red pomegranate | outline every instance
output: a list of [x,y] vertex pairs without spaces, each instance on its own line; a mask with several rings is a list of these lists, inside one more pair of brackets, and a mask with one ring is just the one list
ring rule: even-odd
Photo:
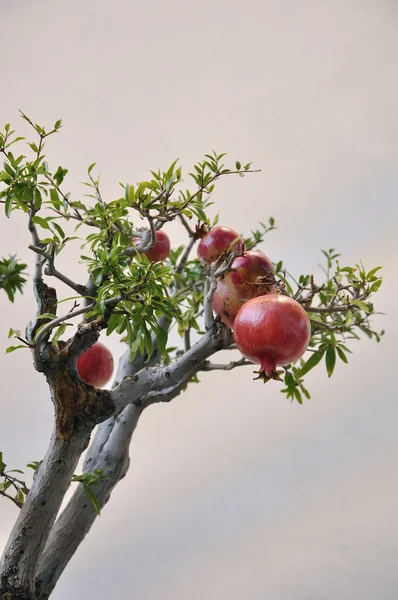
[[242,256],[238,256],[232,263],[231,270],[226,274],[224,279],[227,286],[240,300],[246,300],[266,293],[270,293],[275,291],[274,285],[275,281],[275,271],[271,261],[267,256],[258,250],[249,250]]
[[89,348],[78,357],[76,366],[79,375],[83,380],[97,388],[102,387],[109,381],[112,375],[114,366],[112,354],[106,346],[99,342],[98,342]]
[[213,309],[220,317],[222,322],[230,328],[233,328],[234,321],[237,314],[242,306],[247,300],[258,296],[275,292],[274,284],[275,282],[274,269],[270,260],[262,252],[255,250],[246,252],[243,256],[239,256],[233,261],[231,271],[226,274],[223,280],[218,281],[213,300]]
[[302,306],[290,297],[274,294],[270,294],[248,300],[239,311],[234,322],[234,337],[237,347],[244,356],[255,363],[260,363],[259,377],[266,381],[270,379],[281,379],[275,367],[285,365],[296,360],[302,356],[306,350],[311,336],[311,329],[309,317]]
[[[171,245],[170,244],[170,240],[167,234],[162,230],[158,230],[160,231],[156,231],[156,240],[155,244],[151,250],[144,253],[151,262],[162,261],[166,259],[169,255]],[[142,239],[136,237],[132,241],[136,246]]]
[[217,282],[217,287],[213,297],[213,309],[216,314],[220,316],[221,320],[228,328],[232,329],[234,322],[236,316],[244,302],[245,301],[239,299],[236,294],[231,293],[222,279]]
[[239,238],[232,246],[231,250],[235,250],[239,249],[239,246],[243,244],[243,240],[235,230],[222,226],[217,226],[204,235],[198,244],[197,253],[198,258],[202,259],[207,263],[211,263],[215,261],[225,252],[229,249],[233,241]]

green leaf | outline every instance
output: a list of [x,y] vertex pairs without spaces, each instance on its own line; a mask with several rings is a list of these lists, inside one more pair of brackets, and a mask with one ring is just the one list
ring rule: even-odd
[[95,161],[94,163],[91,164],[88,168],[88,174],[90,174],[92,170],[96,165]]
[[374,293],[378,291],[382,283],[382,279],[379,279],[373,283],[372,284],[369,290],[372,293]]
[[344,352],[341,347],[337,346],[336,345],[336,349],[338,354],[340,358],[344,363],[348,363],[348,360]]
[[15,172],[8,163],[5,162],[3,163],[4,169],[12,178],[14,178],[16,174]]
[[8,334],[8,338],[21,336],[21,331],[17,330],[15,330],[12,328],[10,328]]
[[24,345],[20,344],[22,345],[12,346],[7,347],[5,353],[8,354],[13,352],[18,349],[23,348],[28,348],[28,346]]
[[51,188],[50,191],[50,199],[54,207],[58,210],[62,207],[62,203],[59,198],[57,190],[55,188]]
[[13,199],[14,197],[10,192],[7,196],[5,204],[5,213],[7,218],[9,218],[11,214],[13,202]]
[[23,503],[25,498],[25,497],[21,489],[18,489],[18,491],[15,497],[15,498],[18,502]]
[[65,234],[62,228],[54,221],[52,222],[52,226],[56,231],[62,239],[65,239]]
[[[38,315],[34,318],[37,320],[45,319],[49,319],[51,320],[55,318],[55,315],[51,313],[44,313],[40,315]],[[76,298],[80,298],[80,296],[76,296]],[[58,305],[59,303],[59,302],[57,303]],[[59,301],[61,302],[63,301]]]
[[6,465],[3,461],[3,454],[4,453],[0,452],[0,472],[4,472],[4,470],[6,466]]
[[32,461],[26,465],[27,467],[32,469],[36,472],[41,463],[41,461]]
[[362,310],[367,314],[369,313],[369,309],[368,305],[364,302],[359,300],[352,300],[352,304],[353,304]]
[[50,230],[50,227],[47,221],[43,218],[38,216],[34,216],[33,218],[32,216],[32,222],[39,225],[44,229]]
[[55,346],[57,345],[58,339],[62,336],[66,329],[67,325],[66,323],[62,323],[57,329],[54,334],[51,341],[52,345]]
[[322,352],[314,352],[301,368],[299,372],[301,377],[305,375],[312,369],[322,360],[324,353]]
[[98,503],[97,499],[90,486],[84,483],[82,484],[86,493],[88,497],[92,503],[95,510],[98,516],[100,516],[100,507]]
[[160,327],[157,330],[156,338],[159,349],[162,355],[164,355],[166,351],[167,342],[168,338],[168,332],[167,330]]
[[326,367],[328,375],[330,378],[333,373],[336,361],[336,350],[334,346],[330,346],[327,348],[325,360],[326,362]]
[[296,388],[295,386],[294,393],[295,397],[298,403],[302,405],[303,403],[302,396],[300,391],[297,386]]
[[39,189],[36,187],[34,191],[34,206],[35,210],[39,211],[42,205],[42,197]]
[[367,273],[366,279],[369,279],[374,276],[376,272],[380,270],[383,267],[379,266],[372,269],[372,270]]

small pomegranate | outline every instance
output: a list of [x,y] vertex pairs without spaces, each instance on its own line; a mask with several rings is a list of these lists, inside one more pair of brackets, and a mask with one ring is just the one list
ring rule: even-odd
[[259,377],[265,381],[272,379],[280,379],[280,373],[276,372],[276,367],[285,365],[296,360],[302,356],[306,350],[311,336],[311,330],[310,321],[307,314],[301,305],[290,297],[274,294],[270,294],[248,300],[239,311],[234,322],[234,337],[237,347],[244,356],[255,363],[260,363]]
[[274,268],[270,259],[264,254],[257,250],[249,250],[242,256],[238,256],[232,263],[231,270],[225,276],[225,282],[230,291],[237,294],[240,300],[246,300],[267,293],[274,292],[275,274]]
[[[211,263],[215,261],[225,252],[229,249],[234,250],[238,250],[243,243],[243,240],[235,230],[222,226],[217,226],[212,229],[203,236],[198,245],[197,252],[198,258],[202,259],[207,263]],[[231,248],[232,242],[238,238],[238,239]]]
[[213,297],[213,302],[212,304],[214,312],[220,316],[221,320],[228,328],[232,329],[234,322],[236,316],[244,302],[245,301],[239,299],[236,294],[231,293],[224,281],[220,279],[217,283],[217,287]]
[[112,354],[106,346],[99,342],[98,342],[89,348],[78,357],[76,365],[79,376],[88,383],[98,388],[103,387],[110,379],[112,375],[114,366]]
[[226,274],[223,280],[218,281],[213,300],[213,309],[220,317],[222,322],[230,328],[233,328],[234,321],[237,314],[244,303],[248,300],[258,296],[275,292],[274,284],[275,280],[273,266],[270,260],[261,252],[256,250],[247,251],[243,256],[239,256],[233,261],[231,271]]
[[[156,231],[156,240],[155,244],[151,250],[144,253],[151,262],[162,261],[166,259],[169,255],[171,245],[170,244],[170,240],[167,234],[162,230],[158,230],[160,231]],[[138,244],[141,240],[141,238],[133,238],[133,243]]]

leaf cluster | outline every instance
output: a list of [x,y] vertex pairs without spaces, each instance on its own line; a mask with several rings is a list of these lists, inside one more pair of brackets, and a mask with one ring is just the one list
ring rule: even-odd
[[25,285],[27,275],[25,271],[27,265],[18,261],[15,255],[8,258],[0,258],[0,289],[3,289],[6,293],[10,301],[14,302],[16,292],[18,291],[22,294],[24,283]]

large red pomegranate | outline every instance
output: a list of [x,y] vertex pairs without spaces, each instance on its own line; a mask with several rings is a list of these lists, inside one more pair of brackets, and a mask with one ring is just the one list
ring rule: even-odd
[[259,377],[266,381],[270,379],[280,379],[275,367],[285,365],[296,360],[302,356],[306,350],[310,339],[311,331],[310,321],[307,314],[301,305],[290,297],[276,294],[270,294],[248,300],[239,311],[234,322],[234,337],[237,347],[244,356],[255,363],[260,363]]
[[[156,240],[155,244],[151,250],[144,253],[151,262],[159,261],[163,261],[169,256],[170,250],[170,240],[168,236],[163,230],[158,230],[160,231],[156,231]],[[136,246],[141,240],[141,238],[133,238],[133,242]]]
[[[231,250],[237,250],[243,244],[243,240],[235,230],[222,226],[217,226],[212,229],[203,236],[198,245],[197,252],[198,258],[202,259],[207,263],[211,263],[217,260],[220,256],[230,248]],[[240,238],[230,247],[233,241],[237,239]]]
[[83,380],[97,388],[103,387],[110,379],[112,375],[114,366],[112,354],[106,346],[99,342],[98,342],[89,348],[78,357],[76,366],[79,375]]
[[257,250],[252,250],[247,252],[242,256],[238,256],[232,263],[231,271],[226,274],[223,280],[218,281],[213,300],[213,309],[220,317],[222,322],[232,329],[235,318],[241,307],[247,300],[264,294],[275,293],[274,285],[275,281],[274,270],[272,263],[263,253]]

